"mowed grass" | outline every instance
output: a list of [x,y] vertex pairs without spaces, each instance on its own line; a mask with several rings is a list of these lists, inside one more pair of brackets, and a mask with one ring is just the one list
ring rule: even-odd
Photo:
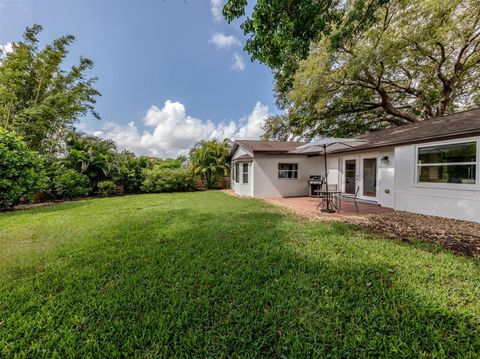
[[344,225],[308,222],[256,200],[234,198],[220,192],[128,196],[72,202],[41,209],[0,214],[0,357],[159,357],[163,356],[208,357],[479,357],[480,351],[480,261],[460,257],[435,247],[379,239]]

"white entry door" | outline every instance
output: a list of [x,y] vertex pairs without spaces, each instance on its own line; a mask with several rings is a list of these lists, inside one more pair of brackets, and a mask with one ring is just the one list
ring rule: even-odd
[[377,157],[366,157],[362,159],[362,168],[361,179],[362,187],[361,191],[364,199],[377,200]]
[[349,194],[354,194],[358,191],[358,198],[368,200],[377,201],[377,157],[370,155],[363,155],[361,156],[344,157],[343,162],[342,187],[342,192]]

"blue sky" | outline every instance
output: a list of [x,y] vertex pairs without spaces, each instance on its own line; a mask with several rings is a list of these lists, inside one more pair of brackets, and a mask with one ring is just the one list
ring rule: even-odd
[[198,140],[213,137],[258,138],[265,116],[269,113],[276,113],[272,91],[273,81],[269,68],[257,62],[252,63],[243,49],[245,39],[238,24],[229,24],[218,15],[224,0],[19,0],[0,0],[0,46],[20,39],[25,27],[37,23],[43,25],[41,40],[43,44],[69,32],[78,38],[72,49],[67,64],[75,62],[81,55],[91,58],[96,63],[92,74],[100,78],[97,85],[103,96],[98,99],[97,109],[103,118],[100,122],[87,118],[82,120],[79,129],[116,140],[120,148],[127,148],[136,152],[165,156],[172,156],[183,153]]

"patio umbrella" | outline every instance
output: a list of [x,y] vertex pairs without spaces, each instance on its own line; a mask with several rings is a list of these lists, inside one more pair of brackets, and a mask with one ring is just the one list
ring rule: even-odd
[[328,174],[327,165],[327,153],[330,152],[348,149],[367,144],[369,143],[369,141],[360,139],[350,138],[344,138],[324,137],[310,142],[304,145],[300,146],[294,150],[290,151],[292,153],[304,153],[306,154],[323,152],[324,156],[325,166],[325,180],[327,181]]

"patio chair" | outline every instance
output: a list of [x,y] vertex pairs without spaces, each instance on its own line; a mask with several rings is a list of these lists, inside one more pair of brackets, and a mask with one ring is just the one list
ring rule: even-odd
[[359,209],[357,201],[360,187],[357,187],[355,193],[356,194],[352,194],[342,193],[341,196],[341,200],[344,198],[346,198],[352,201],[356,207],[357,215],[359,215]]

